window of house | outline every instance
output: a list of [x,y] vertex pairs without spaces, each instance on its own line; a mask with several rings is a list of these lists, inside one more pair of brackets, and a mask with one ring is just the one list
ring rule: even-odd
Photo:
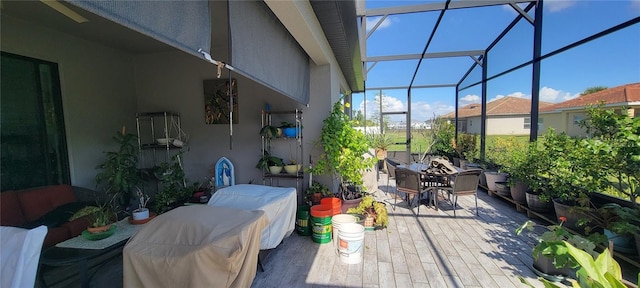
[[583,119],[584,121],[584,116],[582,115],[574,115],[573,118],[573,123],[574,125],[578,125]]
[[525,117],[524,120],[524,124],[523,129],[530,129],[531,127],[531,118],[529,117]]
[[1,157],[1,172],[0,187],[1,191],[27,188],[55,184],[70,184],[70,176],[62,109],[62,105],[57,64],[23,56],[2,52],[0,61],[2,80],[0,84],[0,100],[2,104],[0,109],[1,133],[0,137]]

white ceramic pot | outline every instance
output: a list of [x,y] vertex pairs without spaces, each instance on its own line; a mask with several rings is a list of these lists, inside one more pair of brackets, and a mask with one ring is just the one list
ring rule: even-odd
[[147,208],[141,208],[133,210],[132,214],[133,220],[143,220],[149,218],[149,209]]
[[269,166],[269,170],[270,174],[277,174],[281,173],[281,172],[283,168],[284,167],[278,166]]
[[297,174],[301,166],[300,164],[293,164],[291,165],[286,165],[284,166],[284,170],[289,174],[293,175]]

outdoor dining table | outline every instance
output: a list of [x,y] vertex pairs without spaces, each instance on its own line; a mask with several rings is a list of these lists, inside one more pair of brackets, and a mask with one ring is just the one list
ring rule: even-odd
[[[401,164],[396,167],[399,168],[408,169],[417,172],[421,175],[423,190],[432,187],[444,187],[450,188],[452,181],[454,181],[456,174],[466,170],[459,167],[454,166],[456,173],[450,174],[444,173],[439,169],[423,163],[413,163],[409,164]],[[425,206],[429,207],[433,203],[434,208],[437,210],[437,189],[431,189],[427,196]]]

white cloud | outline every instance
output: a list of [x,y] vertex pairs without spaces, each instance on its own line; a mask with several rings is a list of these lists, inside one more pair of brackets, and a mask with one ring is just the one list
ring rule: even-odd
[[[366,22],[366,27],[367,31],[368,31],[374,27],[378,22],[381,18],[382,17],[367,17]],[[392,19],[391,21],[390,17],[386,17],[378,27],[376,30],[381,29],[382,29],[389,27],[392,23]]]
[[460,105],[460,106],[464,106],[473,103],[480,103],[481,99],[481,97],[477,95],[473,94],[469,94],[459,99]]
[[522,92],[514,92],[512,93],[506,96],[508,96],[508,97],[525,98],[530,98],[530,96]]
[[544,8],[551,12],[558,12],[574,6],[577,2],[576,0],[545,0],[544,3]]
[[578,94],[572,94],[569,92],[565,92],[561,90],[557,90],[546,86],[541,88],[539,93],[540,99],[541,101],[552,102],[560,102],[568,100],[575,98],[579,96],[579,92]]

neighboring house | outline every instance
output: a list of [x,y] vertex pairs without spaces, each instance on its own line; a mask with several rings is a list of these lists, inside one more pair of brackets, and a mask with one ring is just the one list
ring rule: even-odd
[[[509,96],[487,103],[486,112],[486,135],[527,135],[530,133],[531,121],[530,115],[531,105],[531,100],[523,98],[513,97]],[[458,115],[458,131],[470,134],[480,134],[481,124],[481,104],[477,103],[472,103],[459,108]],[[455,112],[451,112],[440,117],[454,121],[455,117]],[[540,107],[545,107],[553,104],[546,102],[540,102]]]
[[[136,132],[136,113],[167,111],[181,113],[181,129],[190,136],[184,152],[183,162],[188,180],[206,183],[212,166],[223,155],[234,163],[236,183],[262,183],[262,172],[254,167],[261,154],[261,110],[269,104],[272,111],[300,109],[304,111],[304,151],[314,151],[312,142],[320,135],[323,120],[341,95],[362,91],[364,86],[359,44],[355,1],[267,1],[2,1],[1,17],[2,89],[2,177],[12,177],[8,172],[30,177],[30,185],[43,185],[61,182],[95,189],[96,166],[104,161],[105,151],[117,150],[111,137],[125,125],[132,134]],[[233,66],[231,77],[237,80],[239,121],[231,129],[229,124],[206,124],[204,80],[229,77],[229,69],[220,69],[207,59],[208,53],[213,59]],[[57,167],[68,172],[49,181],[39,182]],[[49,136],[48,125],[59,125],[58,134]],[[57,110],[40,107],[43,101],[53,103]],[[281,158],[286,158],[290,148],[283,144]],[[4,144],[10,140],[17,150],[9,151]],[[17,159],[21,155],[33,155],[28,161]],[[4,165],[10,161],[25,167]],[[44,173],[35,171],[46,165]],[[13,137],[4,137],[5,130]],[[59,141],[52,145],[49,140]]]
[[[553,128],[559,133],[564,132],[571,136],[586,136],[586,131],[577,124],[588,116],[586,109],[591,106],[602,104],[604,108],[615,109],[620,112],[622,112],[623,107],[629,115],[633,117],[640,117],[640,83],[633,83],[615,87],[585,95],[549,106],[540,109],[539,118],[544,124],[544,128]],[[540,129],[539,134],[545,134],[547,129]]]

